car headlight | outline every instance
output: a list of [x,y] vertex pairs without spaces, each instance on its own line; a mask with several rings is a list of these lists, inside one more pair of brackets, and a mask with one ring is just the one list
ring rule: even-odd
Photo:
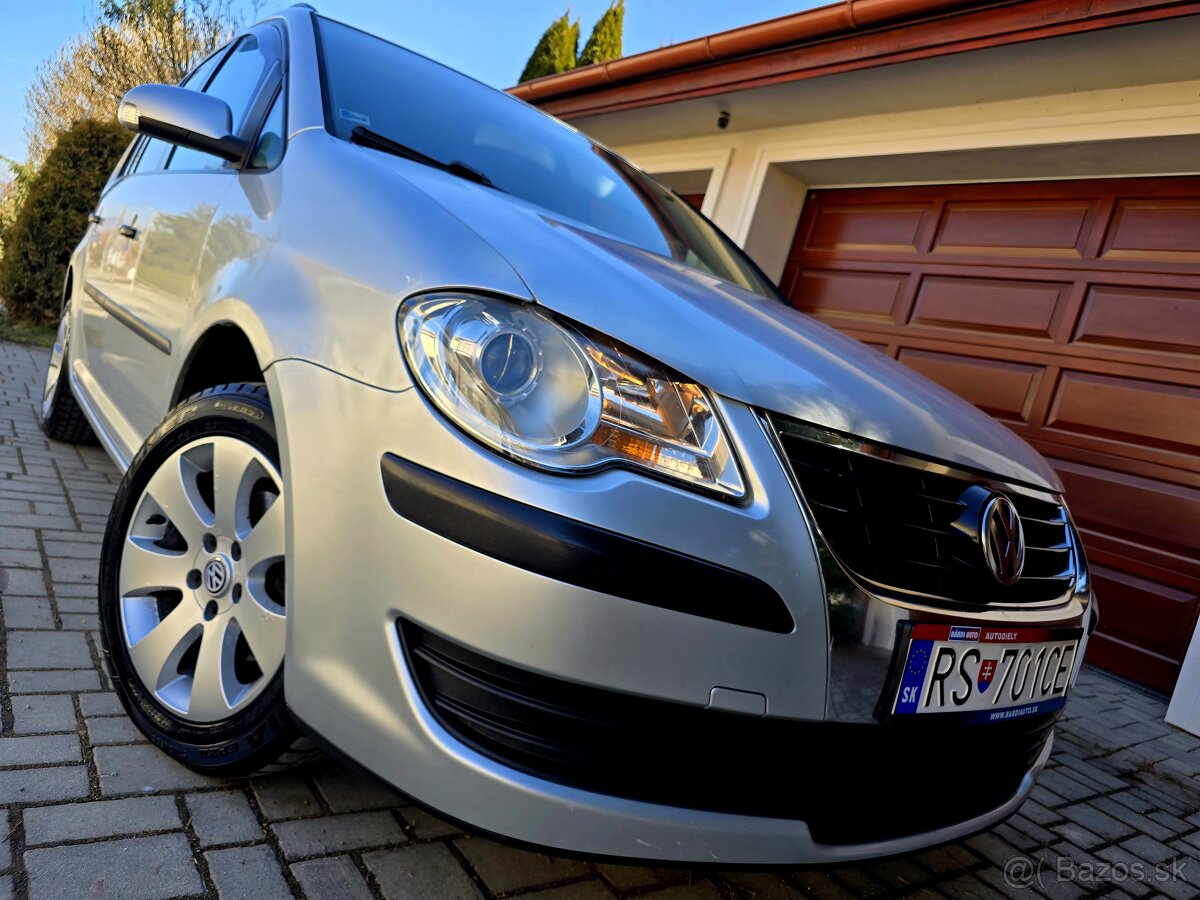
[[558,321],[528,305],[483,296],[441,293],[421,296],[405,304],[399,318],[401,345],[417,382],[439,410],[464,431],[491,448],[526,464],[560,472],[581,472],[613,464],[623,464],[735,498],[746,493],[737,464],[710,398],[702,387],[608,338]]

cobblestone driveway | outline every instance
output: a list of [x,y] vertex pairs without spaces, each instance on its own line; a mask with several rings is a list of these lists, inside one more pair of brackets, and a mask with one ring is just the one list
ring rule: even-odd
[[[0,896],[62,897],[387,898],[535,896],[541,898],[760,898],[878,896],[1081,896],[1086,895],[1195,897],[1200,879],[1200,740],[1163,725],[1164,704],[1093,670],[1085,670],[1060,729],[1051,766],[1020,813],[988,834],[911,857],[829,871],[767,872],[697,872],[602,865],[520,851],[465,832],[418,810],[384,787],[328,762],[298,774],[233,784],[207,779],[182,768],[144,742],[125,717],[99,668],[95,588],[98,546],[118,474],[100,450],[48,443],[36,426],[34,409],[46,360],[45,352],[0,343],[0,615],[5,638],[0,647],[3,734],[0,749]],[[921,802],[935,802],[938,791],[970,789],[970,785],[914,785]],[[1028,889],[1006,884],[1005,865],[1011,878],[1037,874]]]

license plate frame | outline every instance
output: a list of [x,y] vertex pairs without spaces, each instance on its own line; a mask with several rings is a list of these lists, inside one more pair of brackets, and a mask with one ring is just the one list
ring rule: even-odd
[[[920,716],[983,723],[1003,722],[1056,711],[1064,705],[1078,661],[1083,629],[1077,626],[1046,626],[900,621],[891,668],[876,711],[877,719],[913,721]],[[930,708],[932,685],[930,674],[940,675],[936,708]],[[961,703],[946,703],[950,688],[958,691],[951,699],[969,694]],[[984,664],[992,661],[992,678],[981,677]],[[1019,682],[1021,689],[1013,700],[1012,693]],[[953,647],[954,653],[948,658],[944,649]],[[1053,678],[1046,680],[1053,665]]]

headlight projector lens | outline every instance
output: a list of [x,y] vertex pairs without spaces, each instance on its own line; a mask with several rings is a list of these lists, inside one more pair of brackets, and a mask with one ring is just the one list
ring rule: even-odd
[[503,331],[488,338],[481,351],[478,362],[479,373],[485,384],[503,399],[516,399],[524,395],[532,386],[538,374],[540,359],[539,351],[525,334],[514,331]]

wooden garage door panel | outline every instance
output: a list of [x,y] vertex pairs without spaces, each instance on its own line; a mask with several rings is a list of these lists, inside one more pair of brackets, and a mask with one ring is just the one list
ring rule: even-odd
[[998,418],[1026,421],[1043,369],[1039,367],[1007,362],[904,348],[899,353],[899,360],[932,380],[957,393]]
[[1085,223],[1094,204],[1086,202],[1007,202],[953,202],[947,203],[933,249],[934,253],[988,254],[993,253],[1081,258]]
[[811,270],[800,273],[791,291],[796,307],[812,314],[837,314],[846,316],[876,318],[891,321],[896,304],[907,279],[907,275],[902,274]]
[[1089,288],[1073,339],[1076,343],[1092,343],[1142,350],[1200,355],[1200,290],[1160,290],[1102,285],[1094,285]]
[[951,327],[1049,338],[1054,313],[1070,284],[983,278],[964,278],[948,276],[925,276],[918,289],[911,319],[912,323],[926,326]]
[[[1137,644],[1120,640],[1108,633],[1103,626],[1092,635],[1087,646],[1086,657],[1087,662],[1134,679],[1152,689],[1169,695],[1173,689],[1177,679],[1180,665],[1178,658],[1156,654]],[[1104,603],[1103,608],[1107,611],[1109,604]]]
[[1142,647],[1168,658],[1179,656],[1181,637],[1186,634],[1195,613],[1196,599],[1195,595],[1104,566],[1093,565],[1091,571],[1098,597],[1122,595],[1128,602],[1113,604],[1111,608],[1101,599],[1102,611],[1106,626],[1105,632],[1120,640]]
[[1189,487],[1055,459],[1072,513],[1081,528],[1118,536],[1147,546],[1152,550],[1176,552],[1193,557],[1200,555],[1200,491]]
[[1044,451],[1061,473],[1070,505],[1101,573],[1097,580],[1104,613],[1092,658],[1165,691],[1174,680],[1200,600],[1200,184],[1200,177],[810,191],[782,284],[795,304],[853,332],[1000,418]]
[[863,250],[883,250],[915,252],[917,248],[917,237],[922,218],[928,208],[924,205],[905,205],[894,204],[842,207],[825,205],[813,222],[805,249],[830,251]]
[[1118,202],[1110,233],[1103,256],[1112,259],[1176,261],[1181,262],[1200,263],[1200,200],[1193,198],[1157,198],[1153,199],[1123,199]]
[[1181,385],[1069,371],[1062,373],[1045,428],[1093,435],[1183,453],[1193,453],[1200,449],[1200,389]]

